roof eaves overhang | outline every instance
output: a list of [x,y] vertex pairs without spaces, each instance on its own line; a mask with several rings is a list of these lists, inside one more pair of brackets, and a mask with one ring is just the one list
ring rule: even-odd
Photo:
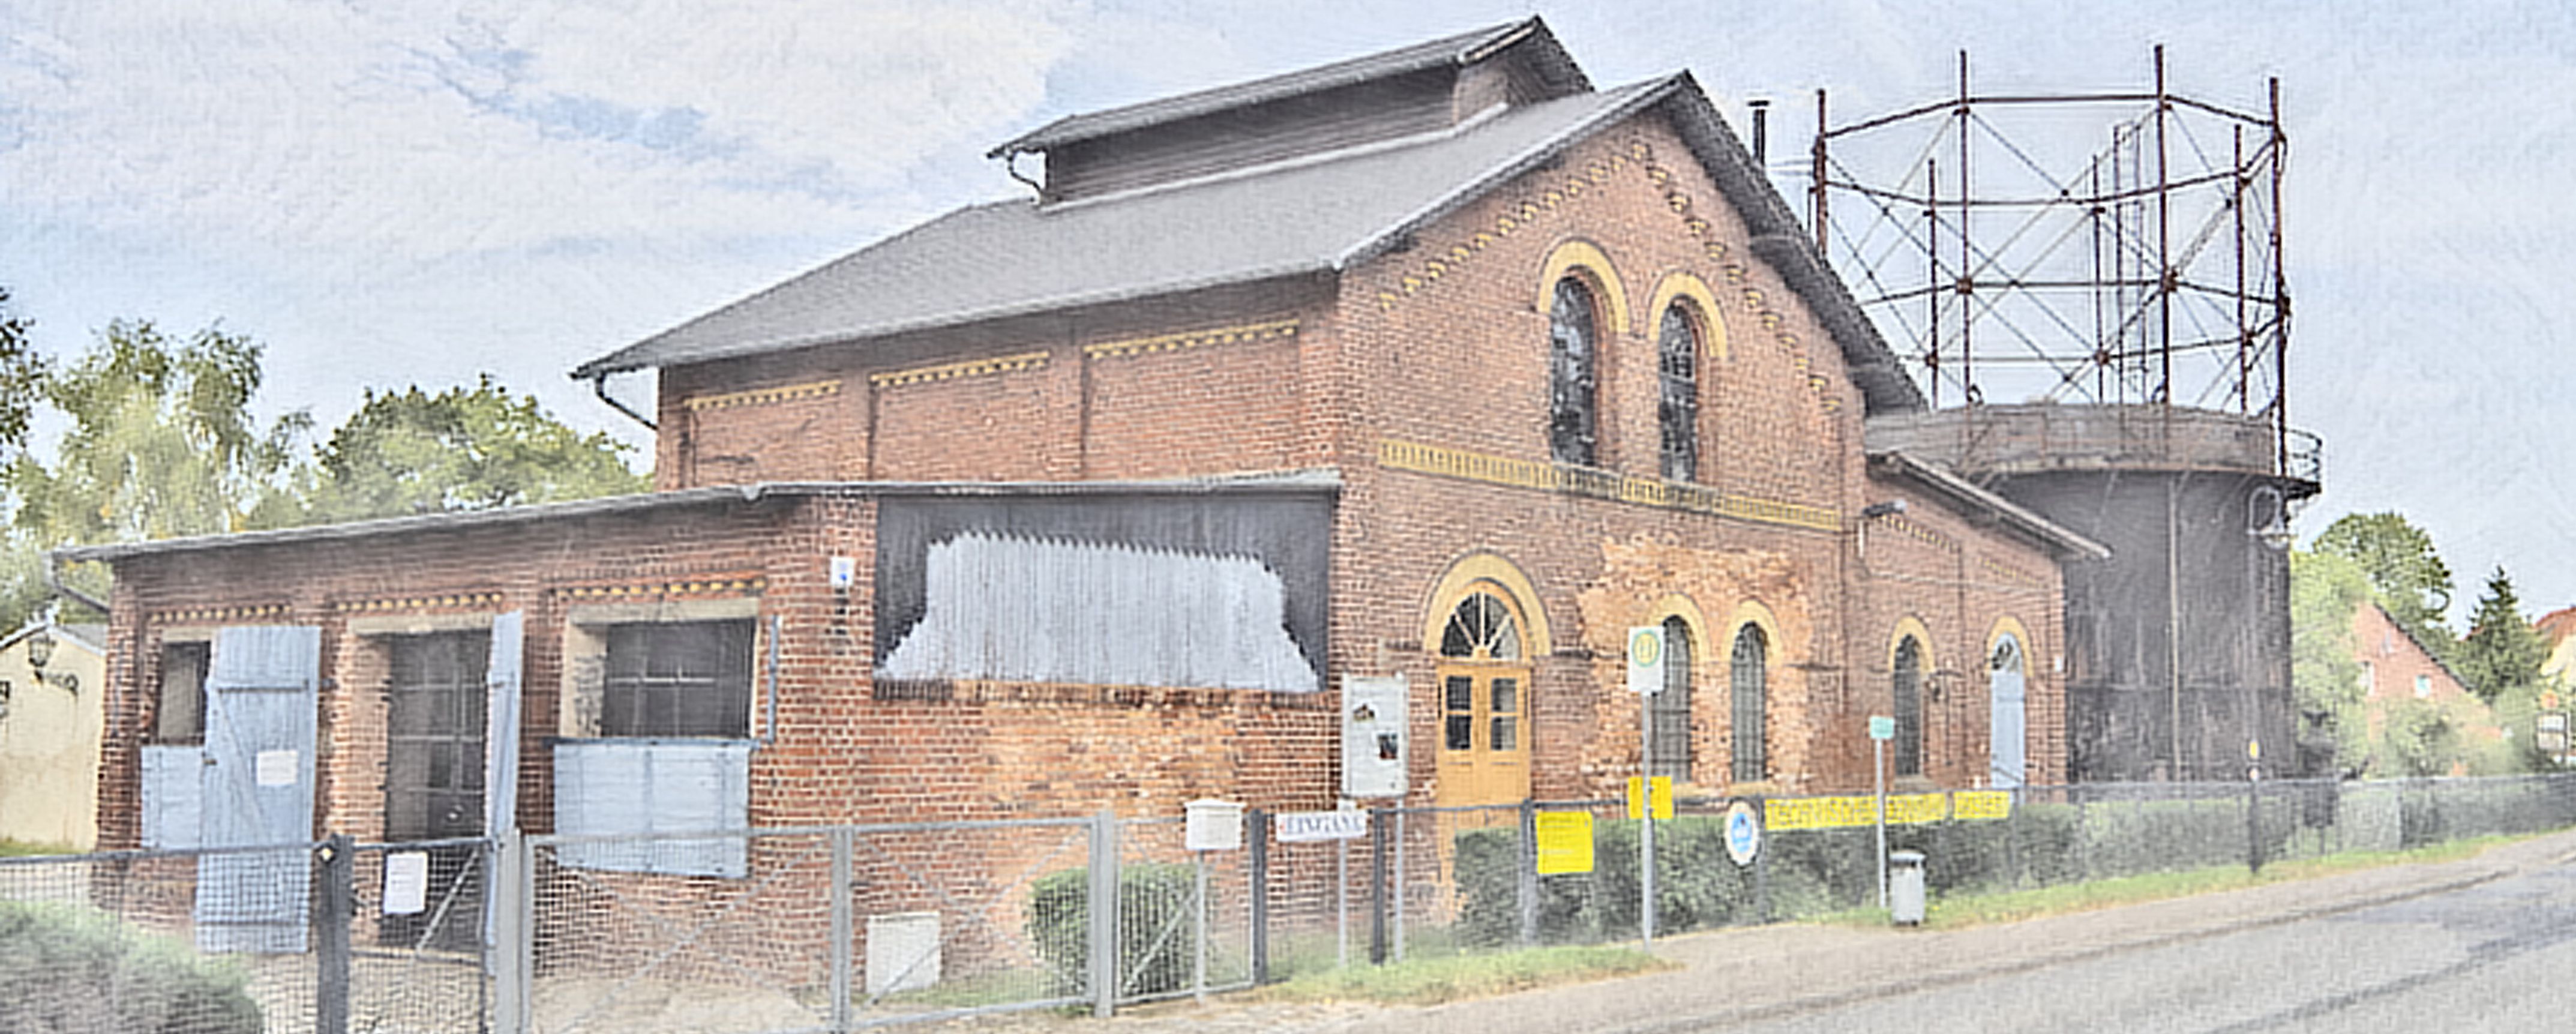
[[114,562],[149,556],[278,545],[302,545],[454,531],[797,498],[937,496],[995,496],[1339,494],[1339,474],[1329,468],[1272,473],[1157,480],[1034,482],[773,482],[698,488],[487,510],[376,519],[338,524],[56,549],[51,556],[66,562]]
[[1881,472],[1906,477],[1956,502],[1990,514],[2000,523],[2052,549],[2061,559],[2104,560],[2112,555],[2110,548],[2029,510],[1938,465],[1899,451],[1872,453],[1868,460]]

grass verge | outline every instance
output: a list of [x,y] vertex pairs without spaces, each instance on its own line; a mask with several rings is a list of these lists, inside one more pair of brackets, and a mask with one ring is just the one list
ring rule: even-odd
[[1564,946],[1485,954],[1418,959],[1382,966],[1360,966],[1302,974],[1256,992],[1263,1001],[1365,1000],[1386,1004],[1429,1005],[1531,989],[1619,977],[1674,968],[1675,964],[1632,948],[1607,946]]
[[[2528,837],[2486,836],[2401,851],[2353,851],[2317,857],[2284,860],[2266,865],[2258,876],[2239,864],[2148,874],[2021,890],[1947,895],[1928,902],[1925,927],[1953,929],[2100,909],[2312,878],[2389,865],[2451,861],[2476,855],[2486,849]],[[1885,926],[1888,921],[1885,909],[1859,907],[1819,916],[1819,923],[1860,926]]]

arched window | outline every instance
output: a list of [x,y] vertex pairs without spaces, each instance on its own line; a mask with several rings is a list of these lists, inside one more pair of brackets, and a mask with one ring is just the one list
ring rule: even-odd
[[1659,420],[1661,431],[1661,469],[1664,479],[1676,481],[1697,481],[1699,403],[1695,363],[1700,349],[1698,329],[1680,304],[1665,308],[1659,331]]
[[1443,634],[1440,652],[1443,657],[1482,660],[1517,660],[1520,654],[1518,628],[1508,607],[1496,595],[1477,591],[1465,597],[1452,612]]
[[1759,626],[1747,622],[1739,631],[1734,641],[1730,669],[1732,778],[1738,782],[1754,782],[1769,778],[1766,745],[1767,673],[1767,641]]
[[1590,466],[1597,464],[1597,315],[1591,291],[1577,278],[1569,276],[1556,281],[1550,313],[1551,414],[1549,431],[1552,456],[1558,462]]
[[1692,704],[1691,668],[1693,658],[1689,625],[1678,616],[1666,618],[1661,625],[1664,632],[1663,687],[1649,702],[1652,755],[1652,775],[1667,776],[1684,783],[1691,779],[1693,768],[1691,726]]
[[1894,773],[1900,776],[1922,775],[1922,649],[1919,641],[1909,633],[1897,645],[1892,666],[1892,687],[1895,735],[1892,747]]

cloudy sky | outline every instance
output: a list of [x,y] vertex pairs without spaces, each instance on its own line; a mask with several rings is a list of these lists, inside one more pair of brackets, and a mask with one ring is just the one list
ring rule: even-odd
[[217,321],[268,346],[267,410],[309,409],[326,428],[353,409],[363,388],[464,384],[487,370],[579,426],[642,434],[563,375],[571,367],[954,206],[1021,192],[982,151],[1056,116],[1294,69],[1539,12],[1598,85],[1689,69],[1740,127],[1746,98],[1781,98],[1774,146],[1803,151],[1814,89],[1829,88],[1838,114],[1893,110],[1948,93],[1960,48],[1974,54],[1980,90],[2139,88],[2162,42],[2179,93],[2259,110],[2266,77],[2281,77],[2290,147],[2285,225],[2296,316],[2290,374],[2293,422],[2325,438],[2327,491],[2300,520],[2311,534],[2341,512],[2398,509],[2431,531],[2462,583],[2462,614],[2487,569],[2505,564],[2533,611],[2576,604],[2576,484],[2552,443],[2567,440],[2571,379],[2554,340],[2576,272],[2576,225],[2558,171],[2576,166],[2576,18],[2551,2],[2260,3],[2237,0],[2117,5],[1882,2],[1490,3],[804,0],[401,3],[369,0],[0,0],[0,279],[48,352],[77,353],[110,318],[148,318],[182,331]]

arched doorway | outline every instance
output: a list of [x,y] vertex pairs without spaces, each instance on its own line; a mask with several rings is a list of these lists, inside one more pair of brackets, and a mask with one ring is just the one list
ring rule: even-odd
[[1518,803],[1530,794],[1531,661],[1522,609],[1512,593],[1497,582],[1475,581],[1450,609],[1439,639],[1436,673],[1440,702],[1438,800],[1444,806]]
[[1989,660],[1990,698],[1990,785],[1999,788],[2015,788],[2024,784],[2026,767],[2025,657],[2019,637],[2008,631],[1997,636]]

